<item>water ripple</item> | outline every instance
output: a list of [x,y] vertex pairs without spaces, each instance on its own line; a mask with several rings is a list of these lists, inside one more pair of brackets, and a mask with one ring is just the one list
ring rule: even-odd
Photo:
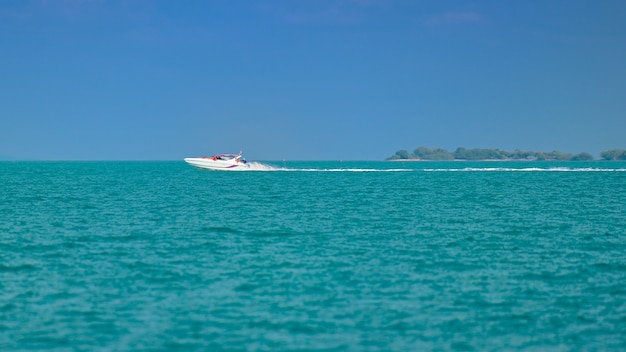
[[[464,172],[432,172],[457,168],[459,163],[391,166],[387,163],[302,163],[284,166],[296,172],[200,172],[181,163],[0,163],[0,349],[7,350],[307,350],[622,350],[626,343],[626,205],[626,181],[621,164],[593,164],[610,171],[582,170],[515,171],[482,169],[490,166],[463,164]],[[514,170],[520,164],[498,164]]]

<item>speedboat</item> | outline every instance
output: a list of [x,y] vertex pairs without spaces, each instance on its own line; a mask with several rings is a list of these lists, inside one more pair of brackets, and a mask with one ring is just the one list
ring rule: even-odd
[[207,157],[185,158],[184,161],[191,165],[201,169],[220,170],[235,170],[248,169],[249,167],[246,160],[242,156],[241,152],[238,154],[219,154]]

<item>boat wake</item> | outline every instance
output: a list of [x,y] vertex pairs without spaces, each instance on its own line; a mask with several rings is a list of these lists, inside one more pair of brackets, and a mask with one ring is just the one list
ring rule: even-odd
[[626,168],[576,168],[562,167],[540,168],[500,168],[502,167],[494,168],[477,168],[470,167],[466,168],[460,168],[430,169],[422,169],[426,172],[626,172]]
[[244,170],[247,171],[278,171],[281,169],[275,167],[258,162],[248,162],[248,168]]
[[294,172],[397,172],[418,171],[411,169],[386,169],[364,168],[300,168],[278,167],[273,166],[265,164],[258,162],[249,162],[247,169],[237,170],[238,171],[271,171]]
[[455,168],[394,168],[390,169],[378,168],[301,168],[279,167],[266,164],[259,162],[248,162],[248,167],[232,171],[259,171],[282,172],[323,172],[340,173],[344,172],[365,173],[424,172],[626,172],[626,168],[594,168],[590,167],[584,168],[558,167],[552,167],[540,168],[536,167],[520,168],[496,167],[477,167]]
[[383,169],[361,168],[330,168],[326,169],[304,168],[298,169],[281,169],[284,171],[312,172],[404,172],[417,171],[410,169]]

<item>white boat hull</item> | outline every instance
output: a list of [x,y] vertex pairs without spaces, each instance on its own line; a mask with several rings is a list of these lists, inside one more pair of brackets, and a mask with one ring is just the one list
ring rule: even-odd
[[225,160],[221,160],[219,159],[215,160],[211,158],[185,158],[184,161],[193,166],[204,169],[215,170],[241,170],[249,168],[248,164],[237,159]]

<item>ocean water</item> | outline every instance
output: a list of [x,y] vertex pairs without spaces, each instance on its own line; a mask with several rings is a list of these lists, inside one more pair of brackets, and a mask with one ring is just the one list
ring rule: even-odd
[[222,350],[471,351],[535,350],[548,351],[626,351],[626,162],[525,163],[521,162],[270,162],[255,165],[258,171],[230,172],[202,171],[175,160],[171,162],[0,162],[0,350],[114,351],[137,350],[218,351]]

